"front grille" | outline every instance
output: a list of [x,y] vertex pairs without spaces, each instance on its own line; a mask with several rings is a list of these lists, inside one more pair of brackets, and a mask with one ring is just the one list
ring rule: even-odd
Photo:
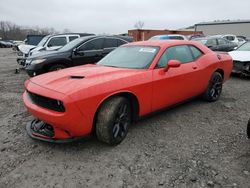
[[233,64],[233,68],[234,70],[243,71],[248,71],[249,73],[250,69],[250,62],[244,62],[238,61],[234,61]]
[[46,97],[35,94],[28,91],[27,90],[27,94],[31,102],[36,105],[44,108],[59,112],[65,112],[65,109],[62,101],[54,99],[53,99]]

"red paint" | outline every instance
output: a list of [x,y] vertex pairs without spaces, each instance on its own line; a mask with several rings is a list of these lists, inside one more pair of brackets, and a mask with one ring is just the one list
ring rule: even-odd
[[[23,97],[24,103],[30,113],[37,118],[46,122],[54,127],[55,131],[54,139],[61,139],[84,136],[91,133],[95,114],[98,108],[105,100],[113,95],[126,92],[132,94],[137,98],[139,105],[139,117],[160,109],[180,102],[203,93],[206,89],[211,76],[216,70],[220,69],[224,71],[224,81],[229,78],[232,68],[232,60],[228,54],[220,54],[221,60],[218,59],[217,54],[199,43],[187,41],[145,41],[141,42],[126,44],[129,46],[134,45],[155,46],[159,46],[160,49],[149,68],[145,70],[117,68],[107,67],[95,65],[87,65],[75,67],[41,75],[33,78],[25,82],[25,86],[26,90],[39,95],[63,101],[66,110],[64,113],[52,111],[38,106],[31,103],[25,91]],[[167,69],[163,68],[154,69],[157,63],[162,54],[169,46],[187,44],[196,46],[205,54],[194,62],[183,64],[179,67],[172,67]],[[82,79],[69,79],[70,75],[79,76],[86,77]]]

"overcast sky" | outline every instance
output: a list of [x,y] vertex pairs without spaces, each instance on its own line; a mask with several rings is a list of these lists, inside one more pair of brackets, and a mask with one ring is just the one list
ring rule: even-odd
[[133,29],[136,22],[140,20],[144,22],[145,24],[144,28],[151,29],[177,29],[189,26],[199,22],[206,21],[233,19],[250,19],[250,0],[244,0],[239,1],[231,0],[148,0],[66,0],[0,0],[0,20],[13,22],[19,25],[29,26],[52,27],[59,31],[62,31],[66,28],[74,32],[89,32],[98,34],[107,33],[111,34],[126,33],[128,29]]

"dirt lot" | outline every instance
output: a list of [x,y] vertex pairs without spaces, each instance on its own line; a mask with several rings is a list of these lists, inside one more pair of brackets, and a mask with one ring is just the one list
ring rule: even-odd
[[13,74],[16,67],[16,55],[9,49],[0,49],[0,160],[0,187],[109,187],[186,187],[241,187],[245,188],[250,187],[250,142],[246,137],[246,126],[250,113],[250,80],[233,77],[226,83],[220,100],[215,103],[208,103],[197,99],[140,121],[131,127],[129,134],[123,143],[116,147],[110,147],[97,141],[94,137],[87,141],[63,145],[51,144],[32,140],[25,133],[25,124],[33,118],[26,111],[22,103],[23,81],[28,78],[24,71],[19,74]]

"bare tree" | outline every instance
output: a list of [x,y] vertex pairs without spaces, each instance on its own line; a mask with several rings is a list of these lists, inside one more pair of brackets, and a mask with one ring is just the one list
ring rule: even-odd
[[139,21],[135,23],[134,27],[137,29],[142,29],[144,26],[144,22],[140,21]]
[[13,23],[6,21],[0,21],[0,38],[2,38],[4,40],[12,39],[13,40],[24,40],[28,34],[40,34],[44,35],[53,34],[57,34],[58,32],[53,28],[41,28],[37,26],[35,27],[27,27],[19,26]]

